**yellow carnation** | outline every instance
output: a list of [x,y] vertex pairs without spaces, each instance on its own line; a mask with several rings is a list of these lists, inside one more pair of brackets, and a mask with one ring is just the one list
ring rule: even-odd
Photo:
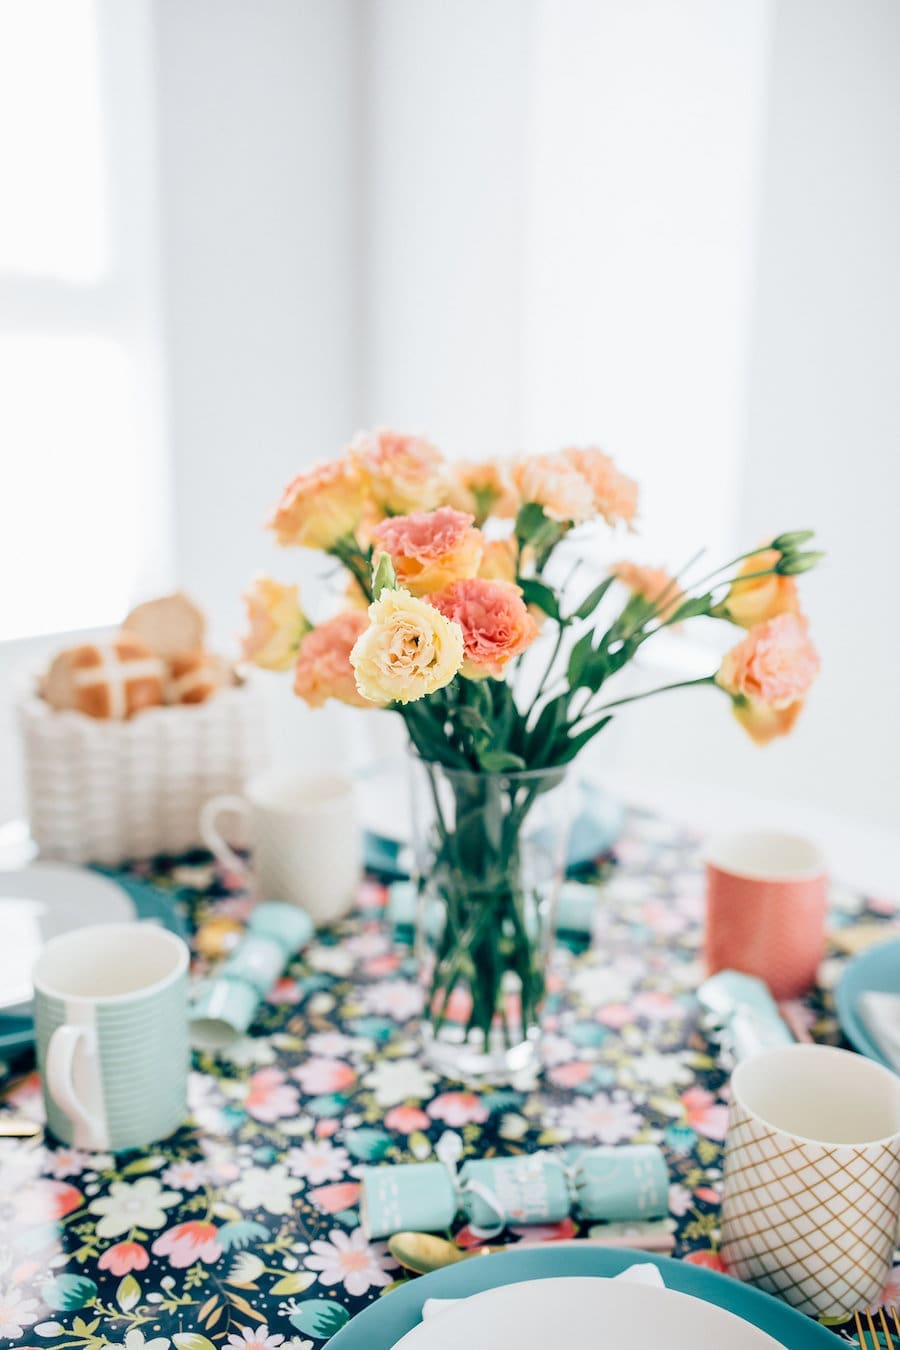
[[440,614],[433,606],[401,589],[383,591],[379,599],[369,607],[369,626],[357,640],[350,654],[350,660],[355,671],[357,688],[363,697],[376,703],[416,701],[447,685],[459,671],[463,658],[463,634],[459,625]]
[[515,582],[517,574],[517,545],[514,535],[505,538],[492,540],[485,543],[478,575],[486,579]]
[[258,576],[244,596],[250,630],[242,637],[242,652],[245,659],[264,669],[285,670],[291,665],[298,651],[303,637],[309,630],[310,624],[300,607],[298,586],[294,585],[283,585],[266,576]]

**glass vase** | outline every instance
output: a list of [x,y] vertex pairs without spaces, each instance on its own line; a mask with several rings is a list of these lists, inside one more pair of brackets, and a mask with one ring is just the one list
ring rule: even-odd
[[557,895],[564,871],[569,823],[567,780],[565,768],[506,773],[461,771],[416,759],[413,767],[414,864],[417,893],[416,954],[425,991],[423,1034],[426,1058],[445,1076],[468,1082],[509,1083],[533,1074],[540,1065],[540,1022]]

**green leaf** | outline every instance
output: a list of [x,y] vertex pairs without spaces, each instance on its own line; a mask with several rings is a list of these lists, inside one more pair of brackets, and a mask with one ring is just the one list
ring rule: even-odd
[[[289,1317],[291,1325],[297,1330],[318,1339],[326,1339],[334,1335],[349,1319],[349,1313],[347,1309],[333,1300],[314,1299],[303,1301]],[[192,1348],[179,1347],[179,1350],[192,1350]]]
[[574,645],[570,654],[567,671],[568,682],[571,689],[576,689],[581,685],[583,677],[593,654],[593,644],[594,632],[588,629]]
[[526,769],[526,762],[522,757],[507,751],[499,750],[489,750],[479,753],[479,762],[482,769],[489,773],[518,772]]
[[553,620],[560,621],[560,612],[556,596],[552,588],[543,582],[533,578],[520,578],[518,582],[526,604],[534,604]]
[[698,616],[709,615],[712,607],[712,596],[709,592],[700,596],[688,597],[678,608],[667,622],[673,624]]
[[543,509],[538,503],[526,503],[519,509],[515,523],[515,535],[521,544],[527,544],[548,522]]
[[563,754],[554,762],[561,765],[570,762],[590,740],[606,726],[613,719],[611,714],[602,718],[597,722],[589,726],[574,736],[569,735]]
[[568,704],[568,694],[564,693],[549,701],[541,711],[538,721],[529,735],[527,757],[527,763],[534,768],[539,768],[552,763],[555,757],[554,748],[558,731],[565,716]]
[[206,1337],[198,1333],[193,1332],[183,1333],[176,1333],[172,1338],[174,1344],[178,1350],[215,1350],[213,1343]]
[[116,1296],[118,1304],[122,1310],[127,1312],[139,1302],[141,1294],[141,1286],[132,1274],[128,1274],[121,1281],[118,1287]]
[[572,617],[583,620],[589,618],[605,596],[616,578],[611,575],[595,587],[583,601]]

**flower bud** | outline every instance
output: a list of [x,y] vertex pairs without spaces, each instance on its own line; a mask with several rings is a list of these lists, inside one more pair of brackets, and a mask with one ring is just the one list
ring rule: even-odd
[[821,551],[811,551],[795,554],[789,554],[781,558],[775,569],[779,574],[788,576],[798,574],[813,569],[826,554]]
[[783,553],[790,553],[798,546],[807,542],[814,536],[815,530],[801,530],[781,534],[772,541],[771,547]]

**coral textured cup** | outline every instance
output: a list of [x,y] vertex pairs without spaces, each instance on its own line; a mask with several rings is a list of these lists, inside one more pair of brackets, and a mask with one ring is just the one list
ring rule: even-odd
[[777,1000],[803,996],[814,984],[823,952],[827,888],[827,876],[824,858],[817,846],[804,838],[775,832],[746,832],[727,836],[715,841],[706,853],[707,894],[706,917],[706,964],[709,975],[730,968],[763,979]]

